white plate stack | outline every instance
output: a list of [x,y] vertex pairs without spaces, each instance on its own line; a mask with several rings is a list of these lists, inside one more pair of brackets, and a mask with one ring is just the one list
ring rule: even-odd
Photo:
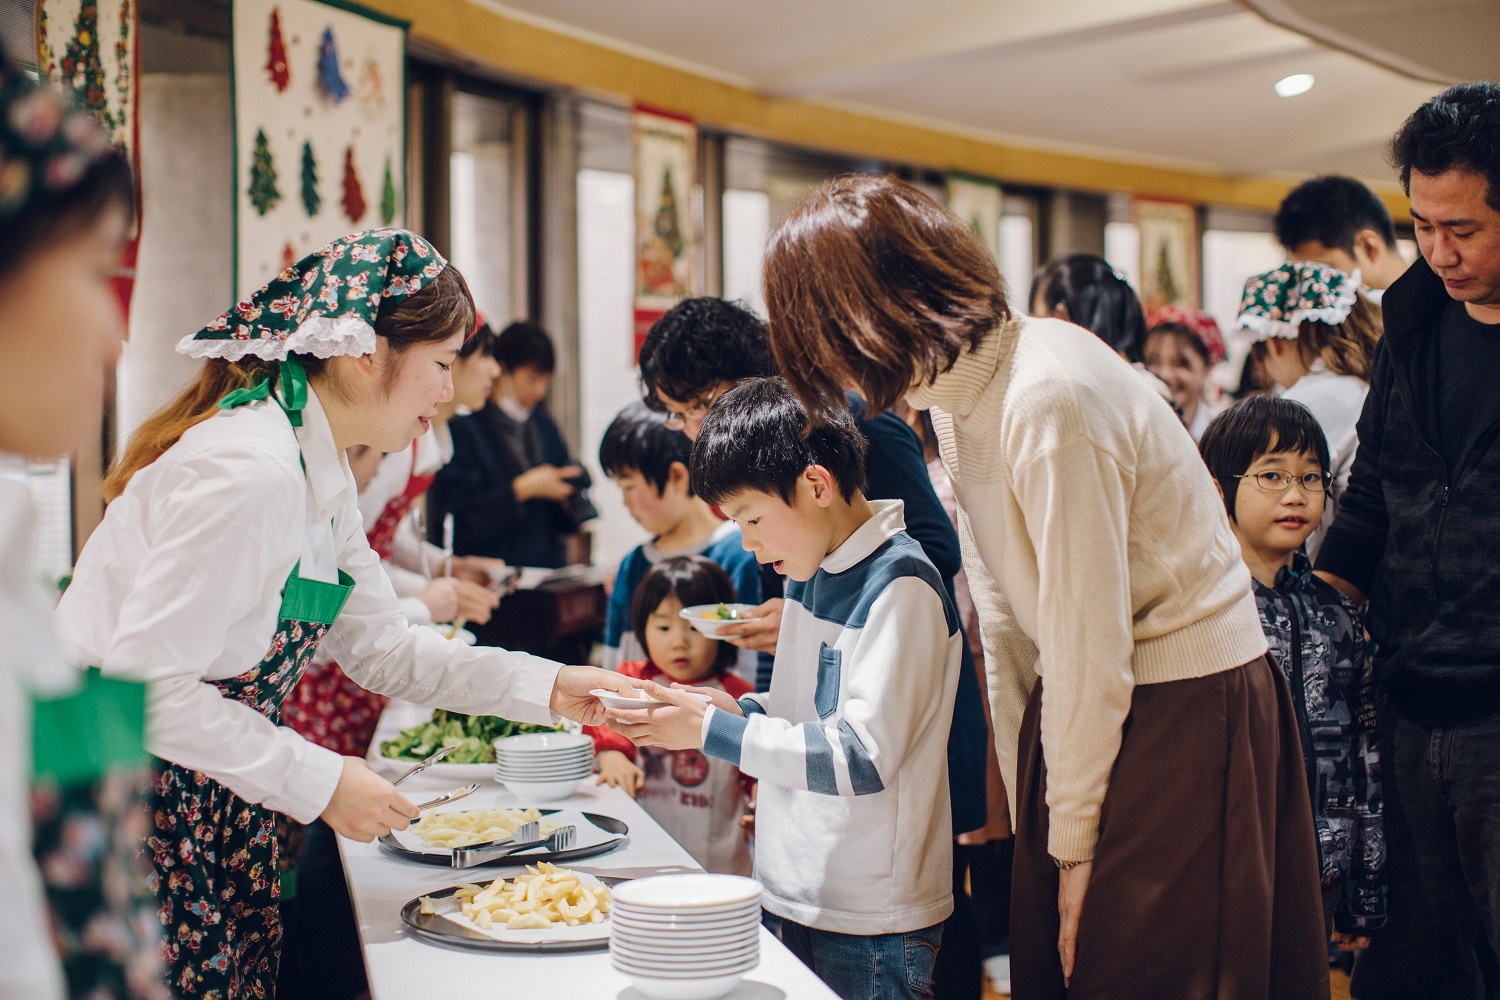
[[611,919],[610,951],[614,968],[630,977],[641,994],[661,1000],[709,1000],[728,994],[759,961],[759,936],[761,924],[761,885],[752,879],[731,875],[690,874],[645,878],[623,883],[616,888]]
[[532,802],[548,802],[568,798],[593,771],[594,747],[591,737],[580,733],[555,733],[529,734],[504,738],[495,741],[496,766],[495,775],[511,792]]

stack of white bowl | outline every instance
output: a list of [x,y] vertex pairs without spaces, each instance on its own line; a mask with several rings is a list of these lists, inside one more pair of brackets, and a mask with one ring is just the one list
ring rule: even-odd
[[731,875],[689,874],[644,878],[620,884],[615,890],[611,916],[610,949],[614,968],[630,977],[641,994],[661,1000],[708,1000],[728,994],[759,961],[759,936],[761,924],[761,886],[752,879]]
[[555,801],[569,797],[593,771],[594,747],[591,737],[580,733],[557,732],[520,735],[496,740],[494,746],[496,757],[496,778],[512,792],[532,802]]

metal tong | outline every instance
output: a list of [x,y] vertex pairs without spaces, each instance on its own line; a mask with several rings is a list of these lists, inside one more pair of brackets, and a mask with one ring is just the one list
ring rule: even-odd
[[545,838],[539,837],[539,823],[531,822],[520,827],[512,838],[487,844],[453,849],[451,864],[453,868],[466,868],[489,863],[513,855],[543,846],[551,854],[571,849],[577,837],[577,826],[570,825],[555,830]]
[[443,747],[433,754],[427,757],[403,773],[392,781],[393,786],[399,785],[407,779],[423,772],[430,766],[441,761],[455,749],[454,747]]
[[477,791],[479,786],[476,782],[459,787],[450,792],[444,794],[420,804],[417,807],[419,811],[423,811],[464,798]]

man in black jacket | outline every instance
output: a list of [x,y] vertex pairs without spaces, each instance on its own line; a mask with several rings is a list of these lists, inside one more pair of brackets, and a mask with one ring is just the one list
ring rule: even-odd
[[1384,702],[1382,752],[1386,801],[1390,922],[1356,967],[1352,993],[1362,999],[1500,996],[1500,982],[1482,983],[1500,946],[1500,446],[1500,205],[1500,85],[1477,83],[1451,87],[1417,110],[1394,137],[1391,157],[1409,194],[1422,258],[1384,296],[1385,335],[1376,353],[1349,490],[1319,555],[1317,570],[1357,601],[1369,597],[1368,627],[1377,644],[1376,670]]

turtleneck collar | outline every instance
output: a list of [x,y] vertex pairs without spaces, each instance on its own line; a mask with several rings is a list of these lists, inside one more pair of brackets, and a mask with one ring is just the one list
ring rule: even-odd
[[968,416],[997,376],[1003,357],[1013,350],[1022,319],[1013,317],[986,334],[975,348],[960,355],[949,370],[940,374],[932,383],[917,386],[908,391],[906,399],[914,408],[925,410],[939,408],[956,416]]

